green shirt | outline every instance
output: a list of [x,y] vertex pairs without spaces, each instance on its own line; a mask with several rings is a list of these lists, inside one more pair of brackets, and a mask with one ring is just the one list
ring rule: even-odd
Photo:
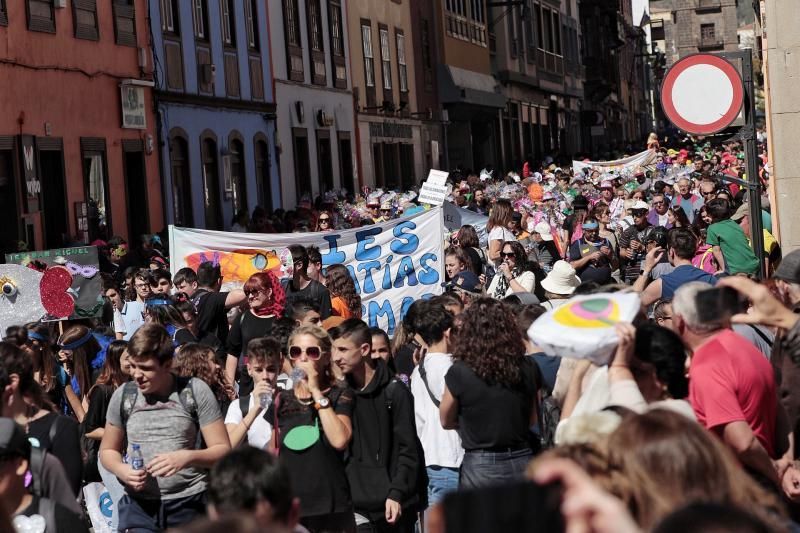
[[745,234],[736,222],[729,219],[710,224],[707,233],[707,244],[720,247],[725,263],[725,272],[732,275],[738,273],[755,274],[759,273],[759,262],[751,247]]

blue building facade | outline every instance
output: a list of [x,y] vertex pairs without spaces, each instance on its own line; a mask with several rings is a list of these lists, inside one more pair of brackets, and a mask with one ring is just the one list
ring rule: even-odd
[[258,205],[270,210],[281,205],[281,190],[275,147],[275,104],[266,3],[262,0],[150,0],[149,5],[156,74],[156,93],[166,221],[173,224],[211,229],[231,229],[235,214],[243,210],[250,212]]

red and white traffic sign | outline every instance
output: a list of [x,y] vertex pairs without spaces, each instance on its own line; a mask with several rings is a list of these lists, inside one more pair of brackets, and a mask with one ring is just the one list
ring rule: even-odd
[[662,107],[666,116],[676,127],[690,134],[705,135],[715,133],[729,126],[739,116],[744,100],[743,82],[740,75],[732,63],[719,56],[711,54],[693,54],[680,59],[666,73],[661,90]]

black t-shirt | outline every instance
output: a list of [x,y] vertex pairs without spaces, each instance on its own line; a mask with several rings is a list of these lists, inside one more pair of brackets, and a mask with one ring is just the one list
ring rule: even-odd
[[[106,421],[106,415],[111,397],[114,391],[114,387],[109,385],[97,385],[91,391],[89,395],[89,405],[83,422],[84,428],[84,433],[89,433],[99,428],[104,428]],[[85,467],[84,476],[85,481],[89,482],[96,481],[101,481],[96,459],[97,460],[101,441],[87,438],[89,446],[88,452],[89,452]]]
[[295,301],[305,299],[314,302],[319,306],[321,319],[324,320],[331,316],[331,303],[330,294],[327,288],[320,283],[314,280],[310,280],[310,283],[304,289],[295,289],[292,280],[282,283],[286,296],[285,309],[288,309]]
[[[345,471],[344,453],[334,449],[327,440],[316,410],[313,405],[304,405],[297,400],[293,390],[279,392],[265,415],[266,420],[275,426],[275,410],[278,405],[277,424],[280,450],[279,458],[288,469],[292,486],[301,503],[301,516],[306,517],[334,513],[352,511],[349,485]],[[293,451],[284,446],[284,439],[288,432],[299,426],[306,425],[313,426],[316,421],[319,425],[320,439],[310,447],[302,451]],[[351,389],[336,384],[326,394],[335,413],[352,417],[354,405],[354,395]]]
[[196,299],[197,315],[197,322],[201,337],[206,333],[214,334],[223,344],[227,341],[229,327],[228,329],[226,301],[229,292],[205,292]]
[[46,533],[89,533],[85,523],[78,516],[62,505],[51,500],[50,505],[54,507],[51,518],[49,513],[46,508],[48,504],[44,502],[37,496],[33,496],[31,504],[16,515],[30,516],[37,515],[43,516],[46,521]]
[[[29,423],[28,435],[38,441],[39,447],[47,450],[53,455],[60,460],[69,480],[70,485],[77,497],[81,486],[82,474],[82,456],[79,435],[79,425],[74,419],[53,413],[48,414]],[[51,442],[50,435],[51,427],[58,418],[54,441],[56,442]]]
[[477,276],[479,276],[483,271],[483,262],[480,253],[476,249],[471,247],[466,247],[464,250],[469,259],[470,264],[468,266],[469,270]]
[[243,315],[233,322],[227,341],[227,353],[234,355],[240,358],[240,364],[250,340],[268,335],[272,328],[275,320],[275,316],[260,317],[247,310]]
[[[600,259],[591,261],[581,268],[577,273],[582,282],[593,281],[603,284],[609,283],[612,278],[612,271],[610,261],[604,254]],[[603,237],[601,241],[594,243],[581,238],[570,245],[569,250],[569,257],[570,261],[576,261],[581,259],[585,256],[600,250],[601,247],[605,246],[613,250],[612,246],[608,240]]]
[[513,389],[498,385],[489,385],[476,375],[474,371],[462,361],[456,360],[445,376],[446,386],[457,400],[459,408],[458,419],[458,432],[465,450],[476,450],[498,448],[520,449],[529,445],[529,436],[531,413],[534,408],[541,382],[540,374],[535,364],[527,358],[521,360],[522,382]]

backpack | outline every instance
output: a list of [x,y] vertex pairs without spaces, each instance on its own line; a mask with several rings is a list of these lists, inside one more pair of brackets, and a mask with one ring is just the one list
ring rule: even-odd
[[31,446],[30,451],[30,461],[29,470],[31,474],[31,484],[30,486],[31,492],[34,496],[43,497],[44,491],[43,482],[44,466],[45,458],[48,454],[47,450],[42,448]]
[[[196,428],[197,436],[194,450],[203,448],[203,441],[200,427],[198,411],[192,384],[192,377],[187,377],[175,376],[178,388],[178,394],[181,405],[191,416]],[[123,385],[123,389],[122,398],[120,404],[120,416],[123,428],[126,428],[127,422],[131,414],[138,396],[139,390],[136,382],[129,381]]]
[[542,388],[542,400],[540,410],[539,430],[540,434],[540,440],[542,449],[549,449],[555,447],[555,439],[556,429],[560,420],[561,414],[561,409],[551,394]]
[[496,273],[494,266],[492,266],[488,260],[488,256],[484,250],[480,248],[472,248],[477,252],[480,257],[481,261],[481,273],[486,276],[487,280],[487,286]]
[[718,269],[717,263],[713,253],[712,247],[706,244],[699,247],[692,261],[692,265],[697,268],[701,269],[710,274],[716,273]]

